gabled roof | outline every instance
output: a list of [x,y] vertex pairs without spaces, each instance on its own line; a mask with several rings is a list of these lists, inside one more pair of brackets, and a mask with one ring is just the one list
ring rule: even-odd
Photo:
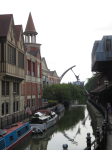
[[34,56],[36,56],[39,52],[41,50],[37,49],[37,51],[27,52],[30,54]]
[[8,33],[11,20],[11,18],[14,16],[12,14],[9,14],[5,15],[0,15],[0,37],[3,36],[7,36]]
[[49,69],[49,72],[52,76],[56,74],[57,78],[58,76],[55,70],[54,71],[50,71]]
[[32,33],[37,34],[33,21],[31,13],[30,12],[28,19],[25,31],[24,33]]
[[44,56],[42,59],[41,57],[42,62],[45,63],[45,66],[48,70],[47,64]]
[[19,41],[20,33],[22,26],[23,25],[15,25],[15,29],[17,40],[18,41]]

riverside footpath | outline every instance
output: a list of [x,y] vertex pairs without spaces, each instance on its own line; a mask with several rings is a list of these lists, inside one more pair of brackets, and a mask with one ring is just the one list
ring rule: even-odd
[[[96,125],[94,130],[96,130],[96,126],[97,128],[98,126],[101,132],[102,126],[102,122],[104,121],[104,117],[102,115],[92,104],[87,101],[87,106],[89,111],[91,111],[93,122],[95,125]],[[107,143],[106,150],[112,150],[112,130],[110,134],[108,130],[107,135]],[[110,119],[110,123],[112,126],[112,114],[110,115],[108,115],[109,121]]]

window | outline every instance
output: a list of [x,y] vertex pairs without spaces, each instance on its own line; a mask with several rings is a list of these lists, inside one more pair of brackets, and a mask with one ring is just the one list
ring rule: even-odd
[[12,64],[16,65],[16,49],[9,45],[8,46],[8,62]]
[[19,111],[19,101],[14,101],[13,104],[13,112]]
[[4,59],[4,43],[1,43],[1,60],[3,63]]
[[27,59],[27,74],[30,75],[31,66],[30,68],[31,65],[30,62],[31,61]]
[[106,41],[106,51],[112,50],[111,49],[111,41],[112,40],[108,39]]
[[34,74],[35,70],[35,64],[36,63],[32,62],[32,76],[36,75]]
[[5,95],[5,81],[2,81],[2,95]]
[[13,104],[13,112],[16,112],[16,106],[15,108],[16,104],[16,101],[14,101]]
[[6,95],[9,95],[9,82],[6,82]]
[[38,84],[38,95],[40,92],[40,84]]
[[2,81],[2,95],[9,95],[9,82]]
[[35,107],[35,99],[32,99],[32,107]]
[[28,85],[28,92],[30,92],[30,85]]
[[33,93],[34,91],[34,84],[33,86]]
[[17,130],[17,134],[19,138],[21,135],[20,129],[18,132]]
[[13,92],[16,92],[16,95],[19,95],[19,83],[13,82]]
[[16,110],[19,111],[19,101],[17,101],[16,104]]
[[19,83],[17,83],[17,95],[19,95]]
[[18,52],[18,65],[19,67],[24,69],[24,54],[23,54],[20,52]]
[[2,106],[2,116],[6,115],[5,114],[5,103],[3,103]]
[[38,65],[38,77],[40,77],[40,65]]
[[30,109],[31,105],[31,100],[29,99],[27,99],[27,107],[29,107]]
[[10,141],[11,143],[14,139],[13,136],[10,136]]
[[29,129],[27,125],[26,127],[26,131],[30,130]]
[[9,103],[6,102],[6,114],[9,114]]
[[16,92],[16,82],[13,82],[13,92]]
[[9,114],[9,103],[8,102],[4,102],[3,104],[2,102],[2,116]]

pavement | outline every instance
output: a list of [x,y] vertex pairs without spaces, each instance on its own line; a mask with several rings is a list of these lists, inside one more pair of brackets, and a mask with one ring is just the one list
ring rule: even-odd
[[[112,150],[112,130],[110,135],[109,131],[107,134],[107,149],[105,150]],[[110,120],[111,126],[112,124],[112,114],[110,115],[108,115],[108,116]],[[111,127],[112,129],[112,126]]]

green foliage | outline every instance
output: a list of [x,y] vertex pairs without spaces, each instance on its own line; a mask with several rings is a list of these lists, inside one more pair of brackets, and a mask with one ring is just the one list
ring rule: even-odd
[[48,100],[49,105],[50,104],[54,103],[58,104],[59,103],[55,100]]
[[88,81],[85,86],[86,90],[89,92],[97,87],[97,75],[95,74],[90,78],[89,77]]
[[85,99],[85,95],[83,94],[85,94],[84,89],[80,86],[79,85],[67,84],[63,83],[65,84],[55,84],[54,86],[54,84],[50,86],[46,86],[43,90],[43,98],[46,99],[50,100],[54,100],[58,102],[62,102],[66,100],[72,101],[73,100],[77,100],[81,102],[82,101]]

